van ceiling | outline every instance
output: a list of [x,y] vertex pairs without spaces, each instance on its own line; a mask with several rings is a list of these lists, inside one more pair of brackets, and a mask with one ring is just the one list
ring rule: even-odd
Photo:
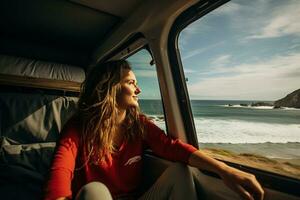
[[100,46],[102,41],[125,20],[138,7],[142,0],[73,0],[69,1],[65,0],[0,0],[0,54],[10,55],[69,64],[80,66],[84,68],[89,64],[91,56],[96,47]]

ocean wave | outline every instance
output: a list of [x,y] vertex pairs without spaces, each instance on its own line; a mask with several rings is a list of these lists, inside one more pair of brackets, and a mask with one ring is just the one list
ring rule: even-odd
[[[274,109],[274,107],[272,106],[256,106],[246,105],[248,106],[244,105],[245,106],[241,105],[237,105],[239,104],[234,105],[230,105],[226,104],[228,105],[219,105],[222,107],[235,108],[239,108],[254,109]],[[282,108],[276,108],[277,111],[277,109],[280,110],[295,110],[300,111],[300,109],[298,108],[284,107],[280,107]]]
[[160,122],[158,121],[164,121],[164,116],[162,115],[147,115],[147,117],[154,121]]
[[241,108],[256,109],[274,109],[273,106],[255,106],[247,105],[249,106],[235,105],[219,105],[222,107],[237,108]]
[[205,143],[199,142],[199,144],[209,144],[224,145],[249,145],[247,144],[252,145],[287,145],[289,146],[298,145],[296,146],[300,145],[300,142],[288,142],[276,143],[270,142],[254,143],[222,143],[224,142],[220,143],[222,142],[216,143]]
[[268,143],[266,142],[275,143],[300,142],[300,124],[275,124],[259,122],[255,122],[236,120],[208,119],[210,118],[195,118],[195,124],[199,143],[230,143],[234,144],[243,143],[243,144],[250,143]]
[[[220,143],[243,144],[273,143],[295,143],[300,142],[300,124],[282,124],[259,122],[255,122],[239,120],[227,119],[220,119],[210,118],[198,117],[194,119],[196,131],[197,133],[198,141],[202,143]],[[149,118],[153,120],[155,124],[161,128],[161,129],[166,130],[165,123],[163,115],[148,115]]]
[[293,110],[300,111],[300,108],[294,108],[286,107],[282,107],[278,109],[290,110]]
[[[256,122],[237,120],[220,119],[200,117],[196,117],[194,120],[199,144],[200,148],[218,148],[232,151],[236,153],[251,153],[265,156],[269,158],[288,159],[300,159],[300,124],[279,124],[260,122]],[[155,124],[165,131],[166,129],[163,115],[148,115],[149,118],[153,120]]]
[[166,131],[166,129],[165,120],[163,115],[147,115],[147,117],[151,120],[160,128],[165,131]]

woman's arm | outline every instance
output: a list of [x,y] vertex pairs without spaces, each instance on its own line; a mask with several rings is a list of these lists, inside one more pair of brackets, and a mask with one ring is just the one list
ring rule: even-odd
[[264,191],[260,185],[257,181],[254,175],[238,170],[229,166],[222,162],[216,160],[206,155],[192,146],[181,142],[178,140],[173,140],[165,135],[164,132],[153,123],[147,120],[147,133],[146,142],[154,152],[158,155],[170,160],[175,161],[179,161],[184,162],[190,165],[198,168],[203,169],[217,173],[223,180],[226,185],[230,188],[236,192],[245,199],[250,200],[254,199],[262,200],[264,195]]
[[264,191],[261,186],[256,179],[254,175],[244,172],[229,166],[224,163],[214,159],[208,156],[199,150],[192,153],[188,161],[189,165],[202,169],[214,172],[218,174],[223,180],[225,184],[231,189],[240,195],[243,199],[252,200],[256,199],[261,200],[264,198]]
[[77,156],[77,152],[79,144],[78,129],[76,126],[71,123],[67,123],[64,128],[62,132],[62,136],[58,143],[58,147],[55,153],[54,157],[50,171],[49,179],[46,185],[44,200],[50,200],[63,199],[65,200],[72,196],[71,186],[71,182],[73,177],[75,165],[75,161]]

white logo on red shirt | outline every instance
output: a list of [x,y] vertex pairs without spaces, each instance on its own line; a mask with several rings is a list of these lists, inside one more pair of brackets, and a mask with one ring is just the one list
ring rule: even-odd
[[124,165],[124,166],[129,165],[130,165],[141,160],[141,156],[135,156],[129,159],[128,160]]

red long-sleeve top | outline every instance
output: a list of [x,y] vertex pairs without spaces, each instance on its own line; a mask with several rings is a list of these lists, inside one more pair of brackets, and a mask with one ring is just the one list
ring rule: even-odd
[[76,120],[72,120],[64,127],[52,165],[49,179],[46,186],[45,200],[51,200],[60,197],[66,197],[70,198],[74,197],[80,188],[87,183],[94,181],[100,181],[106,185],[114,198],[127,194],[136,192],[141,180],[142,160],[143,150],[150,148],[155,154],[172,161],[179,161],[187,164],[190,154],[198,149],[177,139],[174,140],[164,134],[164,132],[149,120],[144,120],[146,133],[146,138],[136,138],[133,142],[124,141],[117,152],[106,156],[104,160],[97,164],[86,163],[86,158],[83,154],[83,149],[80,143],[79,134],[79,126]]

